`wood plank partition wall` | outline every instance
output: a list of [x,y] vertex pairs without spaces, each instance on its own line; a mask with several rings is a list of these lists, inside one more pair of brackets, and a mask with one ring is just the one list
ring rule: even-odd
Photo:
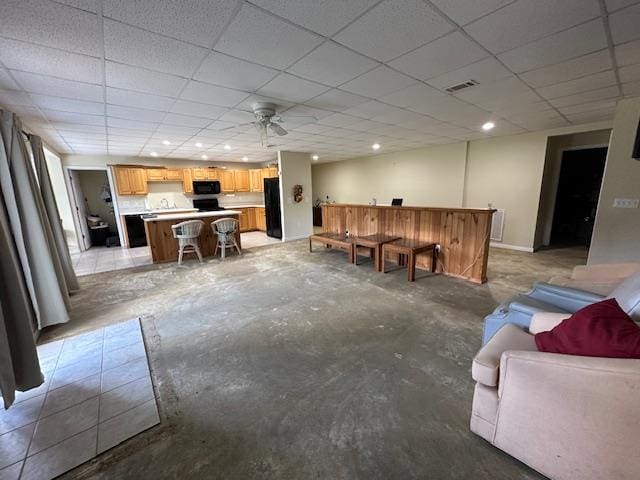
[[[322,204],[323,231],[327,232],[342,233],[348,232],[355,235],[368,235],[378,233],[388,234],[421,241],[440,244],[441,248],[437,263],[437,271],[443,274],[467,279],[479,283],[486,283],[486,277],[492,216],[495,209],[479,209],[377,206],[345,204]],[[431,262],[428,253],[417,256],[417,268],[429,270]]]

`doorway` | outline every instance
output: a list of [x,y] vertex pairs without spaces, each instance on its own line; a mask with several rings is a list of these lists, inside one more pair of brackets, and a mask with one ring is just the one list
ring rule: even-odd
[[557,247],[583,246],[589,247],[592,235],[608,148],[604,147],[570,150],[565,150],[562,154],[561,164],[552,223],[550,246]]

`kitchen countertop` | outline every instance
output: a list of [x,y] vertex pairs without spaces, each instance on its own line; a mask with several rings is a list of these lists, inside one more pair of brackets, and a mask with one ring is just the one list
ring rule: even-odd
[[181,213],[171,214],[165,214],[152,218],[142,218],[146,222],[151,222],[173,220],[184,220],[197,219],[211,217],[215,216],[222,217],[229,215],[240,215],[241,212],[234,210],[219,210],[221,211],[190,212],[179,214]]
[[121,211],[119,215],[126,215],[159,214],[166,214],[184,212],[198,212],[198,208],[188,207],[183,208],[179,207],[180,208],[158,209],[153,209],[125,211],[125,212]]
[[233,208],[263,208],[266,206],[263,204],[250,204],[246,205],[221,205],[219,206],[226,209]]

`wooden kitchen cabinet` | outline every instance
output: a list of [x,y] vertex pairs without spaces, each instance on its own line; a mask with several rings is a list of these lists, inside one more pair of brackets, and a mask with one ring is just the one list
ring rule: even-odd
[[259,207],[254,209],[255,211],[255,227],[257,230],[266,232],[266,215],[265,208]]
[[233,171],[225,169],[221,169],[218,173],[218,179],[220,182],[221,192],[235,192],[235,177]]
[[263,192],[263,169],[249,169],[250,189],[251,192]]
[[235,191],[240,192],[250,192],[250,176],[248,170],[233,170],[234,179]]
[[114,170],[116,181],[116,188],[119,195],[145,195],[148,193],[146,169],[138,167],[115,166]]
[[182,178],[183,186],[183,192],[185,193],[189,193],[189,194],[193,193],[193,182],[192,169],[183,169],[183,180]]
[[169,181],[182,181],[183,179],[183,169],[175,168],[170,168],[166,169],[166,180]]
[[211,181],[215,180],[219,180],[218,170],[215,168],[207,168],[206,171],[206,180],[210,180]]
[[192,168],[191,170],[192,180],[207,180],[207,173],[208,168]]
[[183,181],[183,174],[182,169],[172,168],[146,168],[146,181]]

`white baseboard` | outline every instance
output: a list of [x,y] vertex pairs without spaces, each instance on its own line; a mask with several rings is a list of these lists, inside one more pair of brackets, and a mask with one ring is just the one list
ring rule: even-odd
[[535,250],[531,247],[524,247],[520,246],[501,243],[491,242],[490,247],[506,249],[526,252],[531,253],[535,252],[533,251]]

